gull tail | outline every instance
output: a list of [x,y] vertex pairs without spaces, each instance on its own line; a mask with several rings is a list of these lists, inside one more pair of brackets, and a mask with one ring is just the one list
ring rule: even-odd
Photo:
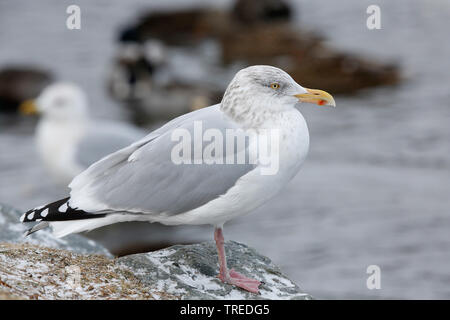
[[24,234],[25,237],[40,230],[45,228],[49,226],[49,222],[45,221],[42,221],[35,225],[31,228],[27,230]]

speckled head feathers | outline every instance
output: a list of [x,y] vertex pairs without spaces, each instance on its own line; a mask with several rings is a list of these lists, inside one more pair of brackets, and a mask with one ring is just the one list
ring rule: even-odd
[[243,122],[257,117],[261,118],[264,114],[283,111],[293,107],[299,100],[293,95],[306,92],[306,90],[294,81],[290,75],[284,71],[276,67],[261,65],[256,65],[240,70],[231,81],[225,93],[221,103],[221,109],[235,120],[239,122]]

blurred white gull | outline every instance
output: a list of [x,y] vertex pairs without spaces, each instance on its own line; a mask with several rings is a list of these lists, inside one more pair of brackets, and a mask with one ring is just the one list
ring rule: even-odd
[[[21,218],[21,222],[42,221],[29,230],[28,234],[51,225],[56,236],[63,236],[71,233],[94,229],[109,224],[127,221],[141,221],[158,222],[169,225],[188,224],[193,225],[210,224],[215,227],[214,237],[216,242],[220,264],[219,278],[223,281],[257,294],[260,281],[249,278],[227,267],[222,229],[225,222],[254,210],[277,194],[297,173],[308,152],[309,136],[306,122],[301,114],[295,107],[298,102],[307,102],[322,105],[336,105],[332,96],[324,91],[303,88],[286,73],[278,68],[267,66],[252,66],[238,72],[227,88],[221,103],[180,116],[131,145],[100,160],[76,177],[70,184],[71,192],[69,197],[26,212]],[[173,139],[174,133],[187,133],[195,138],[198,123],[225,136],[228,131],[239,134],[249,128],[256,134],[249,135],[249,143],[244,149],[249,151],[249,155],[257,157],[258,161],[230,164],[227,157],[234,159],[243,149],[233,148],[222,154],[219,147],[209,159],[205,151],[197,157],[194,150],[194,160],[205,160],[195,164],[175,162],[172,154],[179,142]],[[272,140],[267,138],[268,130],[274,130],[278,135],[278,146],[273,149],[279,164],[278,169],[270,174],[264,173],[266,163],[253,147],[256,143],[267,142],[261,149],[273,147]]]
[[70,83],[56,83],[47,87],[35,101],[26,101],[21,106],[22,113],[41,113],[41,118],[37,126],[35,138],[38,152],[44,164],[56,182],[66,185],[78,174],[84,170],[90,165],[105,156],[120,149],[145,136],[145,132],[125,123],[94,119],[90,119],[86,95],[77,85]]

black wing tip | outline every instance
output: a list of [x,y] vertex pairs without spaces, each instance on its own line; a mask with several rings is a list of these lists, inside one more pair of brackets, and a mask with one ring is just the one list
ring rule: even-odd
[[[69,203],[70,197],[65,198],[51,203],[28,211],[23,214],[20,219],[21,223],[32,222],[64,221],[87,219],[94,218],[98,218],[106,216],[106,214],[95,214],[91,213],[75,208],[70,207]],[[33,230],[37,225],[30,229],[31,232],[26,235],[33,233]]]
[[[24,213],[20,218],[20,222],[24,223],[28,222],[32,222],[36,220],[33,220],[34,214],[36,210],[35,208]],[[31,215],[31,219],[30,217]]]
[[57,210],[59,207],[65,203],[67,203],[70,198],[71,197],[66,197],[68,198],[61,199],[43,206],[38,207],[27,211],[20,217],[20,221],[23,223],[30,222],[38,222],[47,220],[49,219],[46,219],[50,212]]

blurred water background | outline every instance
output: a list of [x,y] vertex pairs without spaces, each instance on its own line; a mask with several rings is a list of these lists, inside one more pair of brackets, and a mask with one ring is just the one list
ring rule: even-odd
[[[330,45],[340,49],[400,63],[405,81],[400,86],[362,91],[355,96],[338,96],[336,110],[306,106],[301,110],[310,125],[311,151],[303,169],[281,195],[254,213],[225,227],[226,238],[246,243],[272,259],[307,292],[319,298],[450,298],[450,67],[450,43],[447,38],[450,27],[450,3],[444,0],[376,1],[382,12],[382,29],[371,31],[366,28],[366,9],[373,1],[302,0],[289,2],[296,7],[296,22],[300,28],[321,31]],[[126,119],[128,115],[105,94],[105,77],[115,50],[117,30],[143,10],[162,7],[171,9],[212,2],[179,0],[158,3],[149,1],[76,1],[82,11],[82,30],[72,32],[65,27],[66,9],[73,1],[0,1],[0,67],[16,64],[31,64],[49,69],[59,78],[79,83],[88,94],[94,116],[115,119]],[[41,166],[32,139],[33,123],[20,121],[15,125],[0,124],[0,201],[22,209],[33,207],[64,196],[67,191],[55,186]],[[379,265],[382,273],[380,290],[368,290],[366,286],[366,268],[370,265]],[[209,239],[213,236],[211,228],[189,228],[182,229],[179,240]],[[215,6],[226,6],[230,1],[214,1]]]

